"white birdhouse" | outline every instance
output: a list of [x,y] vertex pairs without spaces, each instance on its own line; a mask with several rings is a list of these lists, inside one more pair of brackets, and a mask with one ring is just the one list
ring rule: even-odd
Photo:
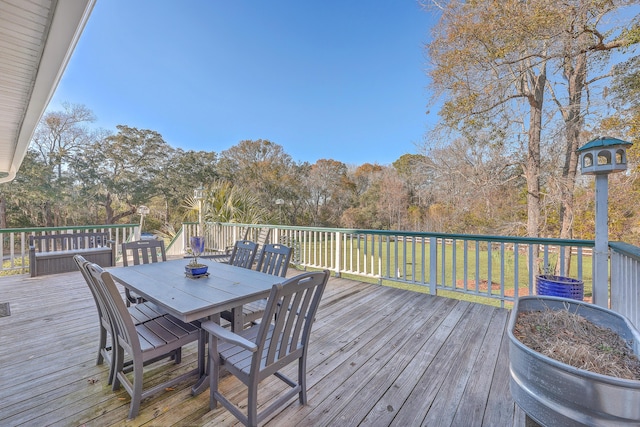
[[610,173],[625,171],[627,167],[626,147],[632,143],[618,139],[606,137],[599,137],[587,143],[578,149],[580,160],[579,159],[582,174],[589,175],[609,174]]

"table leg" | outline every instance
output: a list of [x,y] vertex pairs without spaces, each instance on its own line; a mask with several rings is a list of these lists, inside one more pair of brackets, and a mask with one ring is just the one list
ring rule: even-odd
[[231,311],[233,320],[231,323],[231,331],[237,333],[243,330],[244,326],[244,318],[243,313],[242,306],[237,307],[233,307]]
[[[198,369],[200,373],[200,377],[196,383],[192,388],[192,395],[196,395],[202,393],[209,385],[209,371],[210,367],[206,366],[207,360],[208,360],[206,350],[206,343],[208,339],[208,334],[204,329],[200,329],[201,339],[199,342],[198,355]],[[220,322],[220,317],[218,313],[209,317],[208,319],[219,324]],[[213,340],[215,341],[213,350],[217,357],[217,340]],[[212,351],[211,346],[208,351]]]

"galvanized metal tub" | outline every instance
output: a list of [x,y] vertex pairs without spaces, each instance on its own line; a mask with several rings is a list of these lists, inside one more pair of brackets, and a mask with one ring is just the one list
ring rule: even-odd
[[572,312],[579,314],[595,324],[609,328],[630,344],[635,354],[640,355],[640,334],[626,318],[610,310],[598,306],[567,298],[542,296],[525,296],[517,300],[512,311],[508,329],[511,379],[510,384],[511,393],[515,401],[531,419],[544,426],[621,426],[640,425],[640,381],[623,379],[599,374],[573,367],[543,355],[522,344],[513,334],[517,316],[521,312],[538,311],[547,309],[558,310],[568,309]]

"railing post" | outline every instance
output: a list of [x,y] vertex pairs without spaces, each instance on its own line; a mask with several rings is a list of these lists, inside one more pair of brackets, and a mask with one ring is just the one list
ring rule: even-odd
[[189,246],[187,243],[188,242],[191,235],[191,233],[190,226],[184,227],[184,224],[183,227],[183,232],[181,236],[181,245],[184,253],[186,253],[186,251]]
[[336,232],[335,233],[336,247],[335,256],[335,276],[340,278],[341,274],[342,251],[342,233],[338,231]]
[[437,237],[430,237],[430,249],[429,272],[429,290],[431,295],[437,295]]

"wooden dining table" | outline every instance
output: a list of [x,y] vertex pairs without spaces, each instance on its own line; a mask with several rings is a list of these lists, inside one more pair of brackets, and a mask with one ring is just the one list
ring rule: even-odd
[[[201,320],[210,320],[219,321],[219,314],[225,310],[230,310],[233,314],[232,330],[241,331],[243,327],[242,305],[268,297],[273,285],[282,282],[287,279],[252,270],[204,259],[198,261],[209,266],[207,277],[191,278],[186,276],[184,267],[189,263],[188,259],[169,260],[171,261],[112,268],[108,269],[115,281],[179,319],[186,322]],[[199,364],[201,379],[192,390],[195,395],[207,387],[204,351],[202,347],[199,351]],[[217,351],[215,348],[208,351]]]

